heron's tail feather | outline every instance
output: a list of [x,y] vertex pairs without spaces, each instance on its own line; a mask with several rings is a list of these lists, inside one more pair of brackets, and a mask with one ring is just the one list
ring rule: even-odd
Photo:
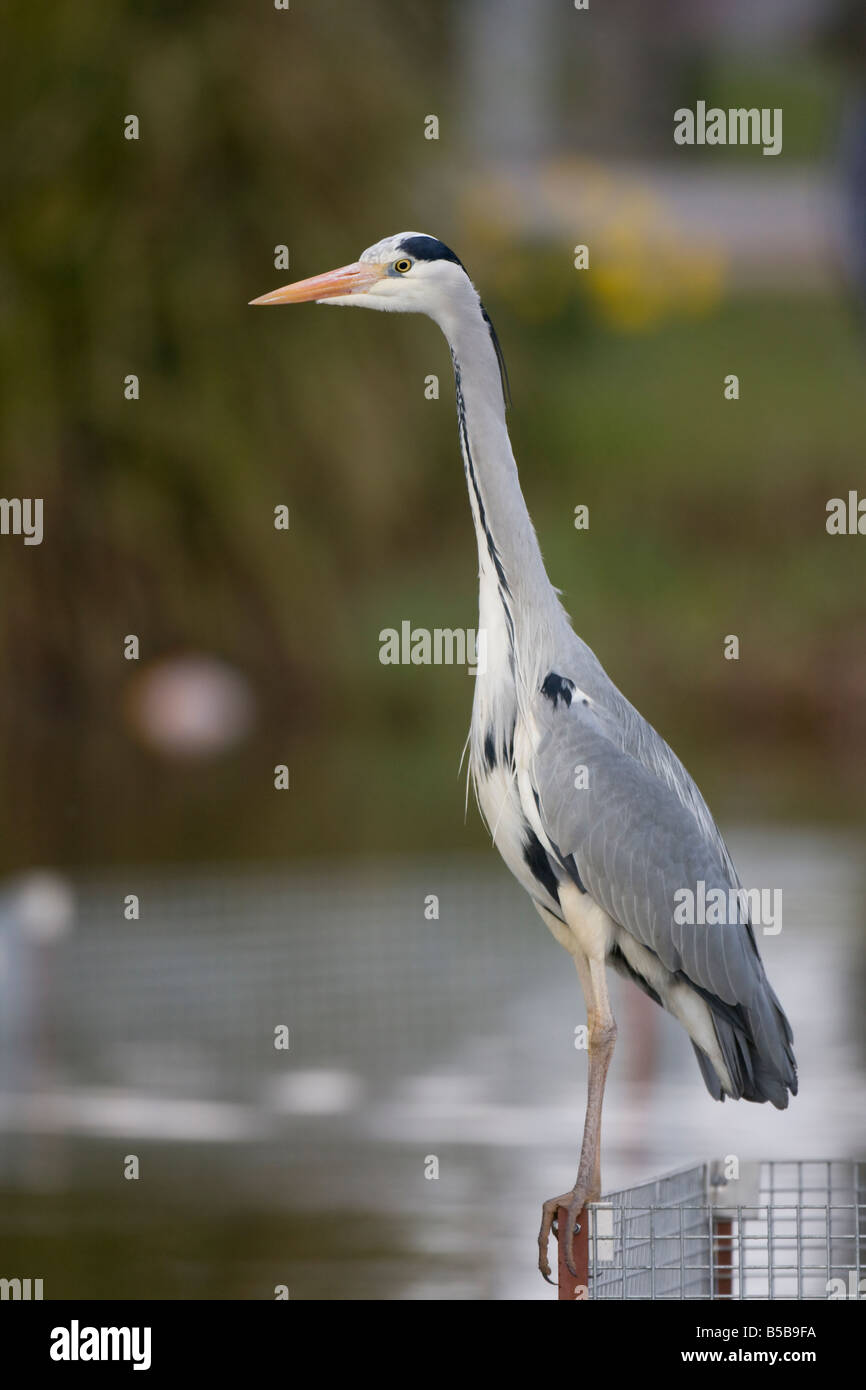
[[730,1006],[706,992],[700,991],[710,1008],[715,1033],[728,1075],[723,1082],[709,1056],[695,1044],[695,1051],[707,1089],[716,1100],[724,1100],[726,1094],[757,1103],[771,1102],[778,1109],[787,1108],[789,1095],[797,1095],[797,1068],[792,1046],[791,1028],[775,994],[765,977],[749,1005]]

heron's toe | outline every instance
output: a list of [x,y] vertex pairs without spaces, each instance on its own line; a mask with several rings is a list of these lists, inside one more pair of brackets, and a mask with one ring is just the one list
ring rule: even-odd
[[573,1265],[572,1242],[577,1226],[577,1219],[586,1201],[586,1194],[579,1189],[574,1189],[569,1192],[547,1200],[543,1204],[542,1220],[538,1238],[539,1254],[539,1270],[547,1282],[553,1284],[548,1256],[549,1239],[552,1232],[560,1242],[563,1238],[558,1228],[558,1210],[563,1207],[567,1210],[567,1227],[571,1234],[565,1248],[566,1263],[573,1277],[577,1277],[577,1272]]

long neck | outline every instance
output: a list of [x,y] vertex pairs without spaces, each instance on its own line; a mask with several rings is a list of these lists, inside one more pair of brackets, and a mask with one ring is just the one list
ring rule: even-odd
[[515,627],[526,621],[530,614],[547,628],[564,615],[546,573],[536,535],[525,503],[506,426],[500,369],[490,328],[474,290],[439,321],[451,348],[455,371],[459,435],[479,552],[482,600],[494,581]]

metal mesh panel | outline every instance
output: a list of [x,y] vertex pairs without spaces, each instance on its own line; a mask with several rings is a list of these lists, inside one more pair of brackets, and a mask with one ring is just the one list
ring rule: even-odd
[[861,1239],[866,1215],[866,1164],[852,1161],[819,1160],[744,1164],[737,1180],[723,1178],[721,1164],[702,1165],[612,1194],[592,1208],[589,1233],[590,1297],[595,1299],[756,1300],[809,1300],[858,1297],[863,1270]]
[[712,1216],[706,1203],[707,1183],[705,1166],[700,1166],[610,1195],[594,1209],[590,1229],[590,1293],[592,1298],[636,1299],[676,1299],[710,1297],[711,1280]]

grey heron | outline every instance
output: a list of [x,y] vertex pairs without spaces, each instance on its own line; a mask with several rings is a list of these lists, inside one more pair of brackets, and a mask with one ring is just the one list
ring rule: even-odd
[[[365,249],[357,262],[274,291],[251,302],[258,305],[316,302],[429,315],[441,328],[450,346],[456,385],[458,432],[479,556],[479,629],[487,632],[487,666],[476,677],[469,741],[470,767],[479,806],[497,848],[553,935],[574,960],[588,1011],[588,1073],[585,1124],[574,1188],[543,1203],[539,1243],[539,1269],[549,1280],[548,1243],[558,1210],[566,1208],[570,1233],[584,1207],[601,1196],[600,1139],[603,1093],[617,1033],[605,977],[608,965],[629,979],[686,1027],[709,1093],[719,1101],[728,1096],[785,1107],[797,1087],[791,1028],[765,973],[732,859],[701,793],[668,744],[621,694],[588,646],[576,635],[547,574],[523,495],[506,425],[504,363],[494,328],[460,259],[433,236],[407,231]],[[679,911],[687,890],[738,902],[734,912],[698,914]],[[566,1239],[566,1259],[572,1274],[571,1241]]]

